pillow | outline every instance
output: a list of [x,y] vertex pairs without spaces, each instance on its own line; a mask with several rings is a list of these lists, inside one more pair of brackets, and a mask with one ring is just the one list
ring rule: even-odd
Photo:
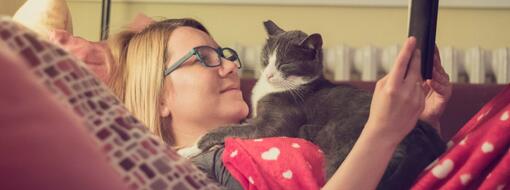
[[70,12],[67,4],[65,0],[27,0],[17,11],[14,15],[13,19],[31,29],[46,39],[48,37],[50,32],[55,29],[59,29],[67,31],[73,33],[72,21]]
[[0,69],[2,73],[0,77],[0,109],[0,169],[0,178],[4,180],[0,184],[0,189],[81,189],[85,190],[92,189],[127,189],[121,178],[107,160],[107,156],[103,154],[100,148],[86,130],[81,118],[79,118],[47,91],[29,71],[25,63],[8,53],[5,47],[0,44]]
[[217,185],[213,183],[188,160],[180,157],[170,147],[165,145],[159,138],[150,133],[146,127],[130,114],[111,91],[87,69],[85,65],[58,46],[40,38],[36,35],[20,25],[6,18],[0,18],[0,39],[14,52],[24,60],[30,72],[36,76],[38,83],[45,84],[47,90],[75,115],[80,118],[88,132],[104,152],[108,160],[130,189],[218,189]]

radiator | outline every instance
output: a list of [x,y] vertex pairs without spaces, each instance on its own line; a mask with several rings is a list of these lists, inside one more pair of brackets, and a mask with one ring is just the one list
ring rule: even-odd
[[[442,64],[446,71],[450,76],[451,82],[456,83],[491,84],[505,84],[510,83],[510,48],[486,49],[479,47],[461,49],[450,46],[444,46],[439,49],[441,56]],[[368,81],[376,81],[386,74],[391,68],[398,54],[401,47],[400,45],[393,45],[385,47],[368,46],[355,48],[344,44],[340,44],[323,50],[324,54],[324,71],[327,78],[337,81],[355,80]],[[260,63],[260,59],[262,46],[258,45],[250,46],[237,44],[232,47],[237,50],[242,60],[243,66],[239,73],[242,77],[249,78],[258,78],[261,72],[262,67]]]

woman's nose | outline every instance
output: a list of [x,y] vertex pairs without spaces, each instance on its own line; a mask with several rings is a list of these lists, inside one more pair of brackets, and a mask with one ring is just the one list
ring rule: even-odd
[[237,73],[238,67],[238,65],[236,63],[224,58],[221,59],[222,63],[220,67],[219,72],[221,76],[227,76],[232,73]]

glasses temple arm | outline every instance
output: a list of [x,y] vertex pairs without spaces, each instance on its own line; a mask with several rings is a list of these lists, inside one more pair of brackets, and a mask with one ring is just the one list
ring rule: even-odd
[[194,49],[188,53],[176,62],[169,68],[166,68],[164,71],[164,77],[168,76],[170,73],[176,69],[181,65],[188,59],[193,56],[196,52]]

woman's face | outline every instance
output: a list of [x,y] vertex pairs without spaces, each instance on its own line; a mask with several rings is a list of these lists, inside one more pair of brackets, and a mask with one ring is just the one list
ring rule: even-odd
[[[194,55],[172,72],[165,78],[162,97],[162,107],[161,116],[165,117],[169,115],[174,123],[189,123],[200,124],[205,127],[212,128],[227,124],[237,123],[248,115],[248,107],[242,96],[240,89],[240,81],[237,71],[237,65],[229,60],[222,58],[220,67],[204,67]],[[168,68],[188,53],[195,47],[204,45],[216,48],[220,46],[206,33],[197,29],[189,27],[179,27],[173,31],[169,39],[168,46],[169,60],[166,66]]]

